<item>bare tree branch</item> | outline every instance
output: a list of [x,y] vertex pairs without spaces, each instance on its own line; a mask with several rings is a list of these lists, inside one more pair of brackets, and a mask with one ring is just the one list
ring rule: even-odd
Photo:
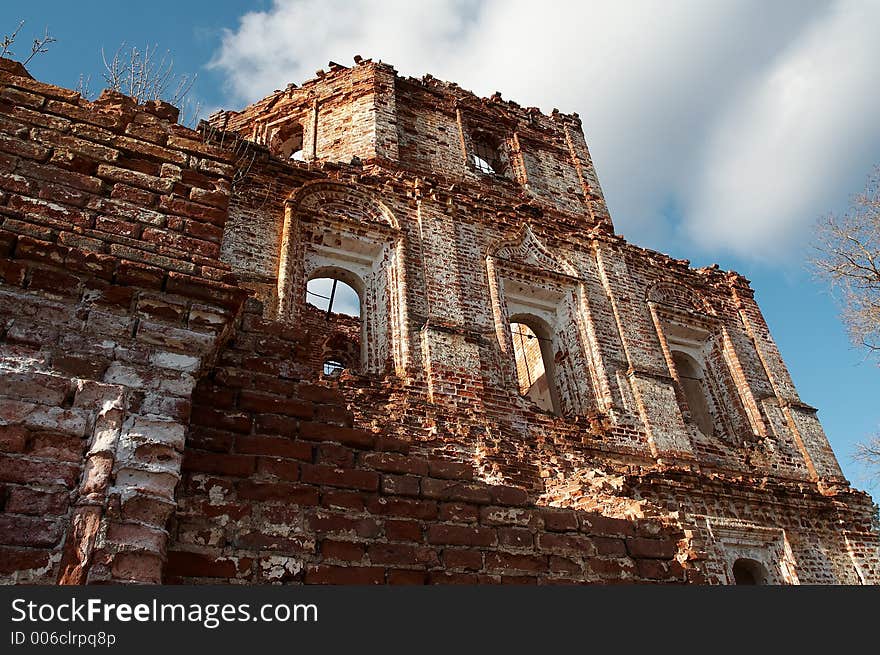
[[0,41],[0,57],[9,57],[14,56],[11,46],[13,45],[19,32],[26,22],[22,20],[11,34],[5,35],[2,41]]
[[142,50],[122,43],[109,60],[102,47],[101,53],[104,69],[102,75],[108,88],[132,97],[139,104],[149,101],[163,100],[180,108],[180,124],[193,125],[197,119],[201,109],[201,104],[191,101],[189,95],[198,76],[175,73],[173,59],[169,51],[162,53],[157,45],[148,45]]
[[869,177],[865,192],[854,197],[848,212],[839,216],[831,215],[822,220],[817,227],[817,256],[813,263],[820,275],[829,281],[842,305],[842,316],[853,342],[873,352],[880,351],[880,166]]
[[[26,66],[36,55],[48,52],[49,46],[58,40],[50,35],[47,27],[42,37],[34,39],[30,55],[21,63]],[[17,37],[25,22],[23,19],[13,32],[4,36],[0,44],[0,57],[11,57],[15,56],[11,48],[14,44]]]
[[25,66],[38,54],[48,52],[48,46],[58,40],[50,35],[47,27],[44,32],[44,36],[40,38],[35,38],[32,45],[32,49],[31,53],[23,63]]
[[[880,165],[869,176],[864,192],[854,197],[847,212],[839,216],[830,215],[821,220],[817,226],[817,256],[812,263],[818,273],[829,282],[841,305],[841,315],[853,343],[865,349],[869,356],[880,355]],[[864,467],[869,484],[880,482],[880,434],[876,434],[865,442],[858,444],[854,459]]]

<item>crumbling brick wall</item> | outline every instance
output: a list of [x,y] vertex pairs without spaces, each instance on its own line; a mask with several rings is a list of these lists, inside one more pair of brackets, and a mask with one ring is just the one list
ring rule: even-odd
[[[578,116],[525,109],[496,95],[486,100],[445,82],[399,78],[389,65],[362,60],[350,69],[335,63],[315,80],[280,91],[242,111],[217,113],[197,132],[177,125],[175,108],[107,93],[91,104],[72,92],[36,82],[17,64],[3,60],[0,72],[0,540],[3,580],[11,582],[520,582],[535,583],[637,581],[731,583],[736,559],[755,561],[773,583],[877,582],[880,545],[869,498],[845,481],[812,409],[800,400],[745,278],[636,247],[614,233]],[[556,406],[548,412],[520,394],[509,322],[522,315],[546,328]],[[360,293],[362,319],[324,315],[306,304],[305,286],[313,275],[336,275]],[[344,345],[353,361],[338,379],[321,372],[327,353]],[[685,354],[694,361],[700,384],[685,384],[675,360]],[[497,169],[482,173],[474,154],[480,142]],[[712,422],[700,421],[693,390],[702,389]],[[302,161],[286,156],[302,146]]]
[[79,583],[106,580],[159,581],[164,560],[167,519],[173,511],[192,392],[199,369],[213,358],[246,294],[232,283],[230,267],[217,259],[232,175],[231,155],[205,145],[196,133],[175,124],[177,110],[160,102],[138,107],[128,98],[108,92],[91,104],[74,92],[36,82],[18,65],[3,59],[0,69],[0,257],[0,422],[3,433],[0,472],[2,575],[6,581]]
[[[659,520],[627,521],[582,511],[536,506],[533,498],[521,488],[480,483],[471,465],[417,455],[408,440],[388,436],[382,428],[358,428],[341,389],[317,385],[298,378],[302,373],[290,365],[287,353],[308,350],[323,332],[292,329],[262,320],[260,304],[252,303],[212,373],[199,384],[193,395],[193,410],[175,516],[172,521],[166,581],[192,583],[218,581],[402,584],[447,583],[554,583],[700,580],[700,569],[676,560],[683,535],[676,525]],[[340,380],[339,387],[367,384],[366,378]]]

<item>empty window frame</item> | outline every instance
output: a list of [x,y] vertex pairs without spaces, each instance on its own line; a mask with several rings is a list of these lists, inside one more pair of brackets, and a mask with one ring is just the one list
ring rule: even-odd
[[361,314],[361,307],[360,296],[354,287],[337,277],[328,277],[333,273],[326,273],[327,277],[314,277],[307,283],[306,299],[307,303],[325,312],[328,318],[334,313],[359,318]]
[[715,432],[714,419],[711,409],[703,367],[690,355],[679,350],[673,350],[671,355],[692,420],[703,434],[711,437]]
[[747,558],[739,558],[734,563],[732,567],[733,578],[736,585],[767,585],[768,573],[765,567],[759,562],[755,560]]
[[360,372],[364,364],[364,323],[361,319],[363,285],[359,277],[349,271],[333,267],[320,269],[314,272],[306,287],[306,304],[320,312],[310,320],[315,331],[315,363],[324,378],[336,378],[345,370]]
[[302,126],[297,123],[287,123],[275,131],[269,142],[269,149],[272,154],[286,160],[289,159],[297,161],[304,161],[303,152],[304,134]]
[[549,328],[538,317],[519,315],[511,318],[510,329],[520,394],[534,402],[542,410],[556,414],[560,414],[560,405],[555,377],[555,364],[553,357],[552,337]]
[[326,360],[323,364],[323,376],[326,378],[335,378],[339,377],[346,367],[343,363],[335,360]]
[[486,175],[505,175],[505,165],[500,153],[500,144],[495,138],[484,134],[475,134],[472,138],[472,145],[473,149],[471,158],[474,168],[479,172]]

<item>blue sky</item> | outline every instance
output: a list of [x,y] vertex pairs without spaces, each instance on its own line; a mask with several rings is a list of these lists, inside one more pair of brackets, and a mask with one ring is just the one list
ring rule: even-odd
[[302,82],[331,59],[347,65],[354,54],[386,60],[408,75],[434,74],[487,96],[497,90],[524,105],[580,113],[616,228],[633,242],[705,265],[716,262],[748,277],[803,400],[815,406],[848,478],[866,488],[861,469],[851,461],[854,444],[880,429],[880,367],[851,346],[825,283],[814,280],[805,262],[811,255],[811,225],[822,215],[845,208],[848,198],[862,189],[872,165],[880,162],[880,94],[875,92],[880,73],[880,3],[808,0],[763,2],[757,0],[588,2],[501,0],[428,0],[419,3],[388,0],[165,1],[134,3],[81,0],[77,2],[4,2],[0,8],[0,33],[8,33],[24,18],[16,55],[26,55],[31,39],[46,27],[59,41],[31,62],[29,70],[38,79],[74,88],[81,73],[92,76],[91,88],[100,90],[101,46],[110,54],[122,43],[172,50],[176,71],[199,74],[193,93],[205,109],[237,108],[288,82]]

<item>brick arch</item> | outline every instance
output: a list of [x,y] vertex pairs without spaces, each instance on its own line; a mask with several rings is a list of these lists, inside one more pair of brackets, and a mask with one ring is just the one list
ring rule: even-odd
[[358,283],[354,285],[361,298],[363,372],[379,374],[391,369],[399,373],[405,370],[408,349],[405,274],[402,261],[403,238],[394,215],[370,191],[333,181],[309,183],[298,190],[287,200],[277,281],[277,315],[280,320],[300,321],[307,281],[317,269],[335,269]]
[[384,225],[394,229],[399,229],[399,225],[393,213],[378,199],[370,191],[342,183],[329,181],[321,181],[309,183],[301,187],[290,195],[287,202],[292,212],[305,212],[322,215],[328,218]]
[[679,283],[660,282],[649,288],[646,293],[646,301],[653,302],[690,311],[696,311],[700,313],[714,315],[714,311],[707,301],[696,291]]

